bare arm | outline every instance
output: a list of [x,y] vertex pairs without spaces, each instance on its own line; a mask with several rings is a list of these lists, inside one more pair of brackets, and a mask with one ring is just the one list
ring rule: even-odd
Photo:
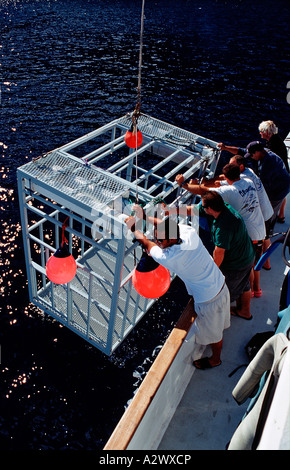
[[195,213],[194,209],[195,205],[181,205],[177,207],[175,206],[174,206],[165,210],[166,215],[174,215],[186,217],[187,216],[191,216],[198,215],[198,212]]
[[134,234],[136,238],[141,244],[143,247],[149,251],[154,246],[156,246],[156,243],[148,239],[147,238],[140,230],[135,230],[135,225],[136,221],[135,217],[131,216],[125,220],[125,222],[127,226]]
[[217,144],[217,146],[220,150],[224,150],[229,152],[235,155],[238,153],[238,149],[239,149],[238,147],[230,146],[228,146],[222,143],[218,143],[220,144]]
[[221,248],[222,247],[215,246],[213,253],[213,258],[218,267],[220,266],[224,258],[225,253],[225,249]]
[[140,205],[135,204],[133,207],[133,210],[138,218],[141,219],[145,220],[155,226],[161,223],[162,221],[162,220],[156,217],[151,216],[147,215],[143,209]]
[[190,180],[190,182],[185,184],[183,175],[177,175],[175,179],[179,186],[181,186],[188,191],[192,193],[197,195],[201,195],[201,196],[207,192],[208,192],[211,187],[215,187],[220,184],[219,183],[219,182],[212,181],[212,182],[209,181],[205,183],[198,184],[197,180]]
[[224,181],[225,180],[225,176],[222,174],[220,175],[207,180],[202,181],[202,184],[207,187],[215,187],[220,186],[220,181]]

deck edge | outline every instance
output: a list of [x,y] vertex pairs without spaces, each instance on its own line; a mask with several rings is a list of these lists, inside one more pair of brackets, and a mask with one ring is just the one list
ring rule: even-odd
[[194,311],[192,298],[188,303],[179,319],[152,365],[129,406],[124,413],[105,446],[103,450],[126,450],[140,423],[166,375],[173,361],[181,347],[188,332],[194,321],[196,315]]

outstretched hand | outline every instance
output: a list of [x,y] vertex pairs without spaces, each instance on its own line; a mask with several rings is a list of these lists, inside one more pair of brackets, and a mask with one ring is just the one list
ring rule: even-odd
[[132,230],[132,229],[135,225],[136,221],[134,216],[129,216],[129,217],[124,220],[126,221],[124,221],[129,229]]
[[178,184],[180,187],[184,181],[184,176],[182,174],[178,174],[175,178],[175,180]]
[[133,210],[138,218],[143,219],[144,217],[144,212],[143,208],[139,205],[138,204],[134,204],[133,206]]
[[225,146],[224,143],[218,143],[217,145],[217,149],[218,148],[221,150],[225,150]]

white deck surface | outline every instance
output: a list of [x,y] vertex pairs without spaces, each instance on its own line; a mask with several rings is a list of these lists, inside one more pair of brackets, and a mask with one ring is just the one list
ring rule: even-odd
[[[263,268],[260,272],[263,295],[259,298],[253,298],[251,302],[251,311],[253,318],[250,322],[237,317],[232,317],[231,327],[224,332],[224,340],[220,366],[210,370],[196,370],[187,388],[159,446],[159,450],[224,450],[249,404],[250,399],[240,406],[232,399],[232,391],[246,367],[242,367],[231,377],[227,377],[235,368],[249,362],[244,349],[248,341],[257,333],[269,330],[273,331],[279,309],[280,292],[286,267],[282,257],[282,244],[280,244],[270,258],[271,270],[266,272]],[[284,232],[288,229],[290,222],[290,198],[288,197],[286,212],[286,222],[282,224],[276,224],[275,232]],[[288,248],[286,253],[288,257]]]

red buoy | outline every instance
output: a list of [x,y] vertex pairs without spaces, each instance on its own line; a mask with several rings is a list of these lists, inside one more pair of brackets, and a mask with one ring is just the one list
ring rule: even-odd
[[144,297],[153,299],[154,298],[158,298],[166,293],[170,286],[171,279],[169,271],[164,267],[160,265],[150,256],[145,252],[144,252],[137,266],[134,271],[132,278],[132,282],[136,291]]
[[142,144],[143,138],[142,133],[139,131],[137,131],[137,140],[136,137],[136,132],[131,129],[127,131],[125,135],[125,141],[126,145],[130,148],[134,148],[138,147]]
[[65,244],[63,244],[49,259],[46,266],[46,273],[49,280],[56,284],[64,284],[70,282],[74,277],[76,273],[77,268],[75,259],[73,257],[69,252]]

